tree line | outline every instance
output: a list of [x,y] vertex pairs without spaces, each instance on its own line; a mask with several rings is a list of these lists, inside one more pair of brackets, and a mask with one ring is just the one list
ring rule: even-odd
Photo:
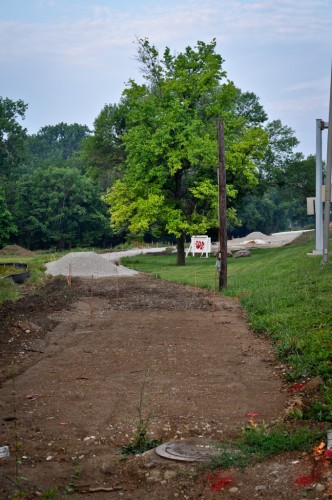
[[108,246],[133,237],[148,240],[162,238],[177,242],[181,264],[186,236],[194,234],[210,234],[215,240],[218,226],[217,136],[216,127],[218,118],[224,122],[227,178],[227,219],[229,236],[242,236],[256,230],[267,234],[307,225],[306,198],[315,194],[315,158],[295,151],[299,143],[292,129],[277,120],[270,121],[257,96],[252,92],[242,91],[226,76],[221,55],[216,52],[216,42],[200,42],[175,55],[167,48],[162,53],[146,39],[138,39],[137,44],[137,58],[141,66],[144,83],[128,82],[118,103],[105,105],[96,118],[92,132],[86,125],[60,123],[43,127],[31,136],[19,122],[25,117],[27,103],[0,97],[0,246],[10,243],[17,243],[30,249],[65,248],[80,246]]

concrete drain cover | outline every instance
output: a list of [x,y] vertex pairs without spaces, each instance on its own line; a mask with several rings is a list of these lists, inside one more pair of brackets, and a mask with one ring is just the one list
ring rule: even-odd
[[165,443],[157,447],[155,451],[159,456],[170,459],[182,461],[204,461],[208,460],[211,455],[215,455],[219,450],[213,444],[196,440],[187,439],[187,440],[176,441]]

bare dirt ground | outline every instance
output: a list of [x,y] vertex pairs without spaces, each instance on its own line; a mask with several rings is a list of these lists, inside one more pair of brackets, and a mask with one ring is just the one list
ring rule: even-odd
[[19,483],[27,498],[37,498],[53,486],[58,488],[57,498],[85,498],[138,500],[239,498],[292,499],[329,497],[323,484],[311,484],[302,489],[293,482],[297,477],[310,474],[312,469],[310,456],[301,452],[285,453],[242,471],[230,469],[213,476],[198,463],[179,462],[157,456],[154,450],[123,460],[119,448],[129,443],[135,433],[140,395],[143,394],[142,409],[144,416],[151,414],[148,429],[149,437],[164,442],[189,438],[218,442],[236,435],[254,412],[256,422],[272,422],[282,417],[290,396],[282,377],[283,366],[278,363],[268,342],[248,329],[245,316],[237,300],[213,295],[210,291],[177,285],[140,276],[131,278],[73,279],[70,288],[65,279],[56,277],[15,303],[7,303],[0,312],[0,411],[2,428],[0,446],[9,445],[10,457],[0,459],[0,498],[14,498],[15,483]]

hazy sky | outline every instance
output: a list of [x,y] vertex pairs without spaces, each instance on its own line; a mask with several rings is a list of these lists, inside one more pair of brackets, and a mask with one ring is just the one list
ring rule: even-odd
[[105,104],[118,102],[126,82],[131,78],[142,81],[135,55],[135,38],[146,38],[161,51],[167,46],[175,53],[200,40],[209,42],[216,37],[218,51],[225,60],[224,68],[237,87],[256,93],[271,120],[279,118],[294,130],[301,143],[299,149],[306,155],[315,154],[315,119],[321,118],[328,122],[330,76],[332,55],[332,0],[1,0],[0,17],[0,65],[1,71],[0,96],[15,100],[22,99],[29,105],[24,124],[30,133],[35,133],[43,126],[56,124],[60,122],[85,124],[92,128],[94,120]]

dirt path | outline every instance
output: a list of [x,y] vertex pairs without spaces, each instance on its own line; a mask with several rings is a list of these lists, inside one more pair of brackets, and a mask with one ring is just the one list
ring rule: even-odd
[[[173,499],[254,498],[302,498],[302,492],[294,486],[294,477],[307,471],[308,465],[302,453],[288,454],[242,472],[232,471],[233,487],[217,493],[211,487],[211,478],[196,465],[159,458],[153,450],[142,456],[121,460],[119,447],[128,444],[134,434],[140,395],[143,391],[143,415],[151,414],[148,430],[149,436],[165,442],[188,437],[221,441],[226,436],[231,436],[247,423],[251,413],[257,413],[257,421],[271,422],[284,414],[286,395],[282,388],[279,366],[268,343],[248,330],[243,312],[236,300],[213,296],[211,292],[140,277],[86,280],[74,279],[70,289],[64,280],[52,280],[38,296],[24,298],[15,306],[9,305],[2,310],[1,342],[2,346],[0,404],[2,431],[0,446],[9,444],[11,456],[0,461],[0,498],[12,498],[13,484],[18,475],[27,479],[21,481],[22,488],[34,498],[44,490],[58,486],[60,499],[73,484],[78,491],[93,488],[110,488],[114,491],[89,493],[74,493],[71,498]],[[307,492],[308,498],[320,498],[315,489]],[[20,458],[21,465],[15,469],[15,458]],[[21,443],[15,454],[15,440]]]

